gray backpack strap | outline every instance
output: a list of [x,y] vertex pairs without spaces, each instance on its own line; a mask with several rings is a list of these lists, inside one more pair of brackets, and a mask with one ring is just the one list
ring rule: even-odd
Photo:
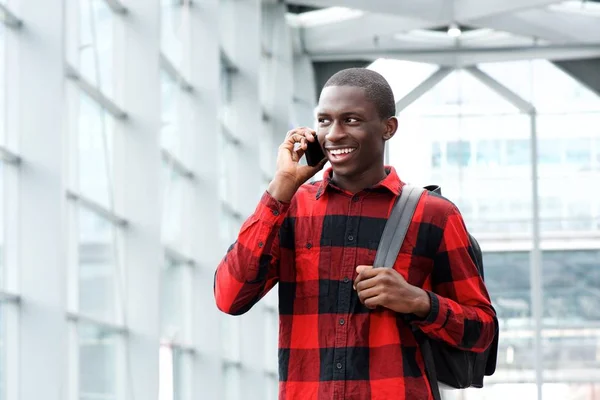
[[400,195],[394,206],[386,224],[379,244],[374,263],[374,267],[392,268],[395,262],[413,217],[417,205],[421,196],[425,189],[407,185],[402,188]]

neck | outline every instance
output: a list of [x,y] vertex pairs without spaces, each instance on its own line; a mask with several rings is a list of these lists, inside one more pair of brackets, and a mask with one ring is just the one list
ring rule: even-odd
[[353,193],[357,193],[365,189],[373,186],[382,181],[387,175],[383,164],[379,164],[375,167],[373,167],[359,174],[351,176],[345,175],[340,175],[333,172],[332,177],[333,182],[340,188]]

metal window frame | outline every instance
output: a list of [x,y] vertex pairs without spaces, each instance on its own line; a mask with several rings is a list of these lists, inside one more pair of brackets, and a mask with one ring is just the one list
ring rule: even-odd
[[67,65],[65,75],[74,82],[75,82],[80,89],[81,90],[98,103],[115,118],[119,120],[124,120],[128,119],[128,114],[123,110],[113,101],[109,98],[96,87],[89,82],[71,65]]
[[160,65],[163,69],[179,86],[183,91],[190,93],[194,92],[194,88],[178,69],[175,66],[167,56],[161,51],[159,58]]
[[165,257],[174,262],[181,264],[187,265],[195,268],[198,264],[194,259],[183,254],[170,246],[164,246]]
[[168,150],[163,148],[161,151],[162,160],[169,165],[172,166],[175,171],[179,174],[191,180],[195,180],[196,176],[194,172],[189,168],[181,161],[174,154]]
[[100,327],[105,330],[109,333],[124,336],[126,336],[130,333],[126,326],[113,323],[109,322],[79,313],[73,312],[67,312],[66,315],[67,320],[77,324],[82,323],[96,326]]
[[2,23],[6,26],[16,29],[22,28],[23,24],[22,20],[17,17],[14,13],[10,11],[6,5],[0,3],[0,14],[2,19]]
[[125,6],[120,0],[104,0],[104,1],[111,10],[116,14],[120,14],[124,15],[128,13],[129,10]]
[[110,221],[117,226],[124,228],[129,227],[129,221],[124,218],[119,216],[115,213],[107,208],[92,200],[82,195],[71,190],[67,190],[66,194],[67,198],[77,203],[88,210],[93,212]]
[[0,303],[11,303],[16,304],[20,303],[21,299],[19,295],[1,290],[0,291]]
[[229,202],[221,200],[221,209],[228,215],[232,217],[238,221],[243,221],[243,219],[242,214],[233,207]]
[[0,160],[8,164],[17,165],[21,164],[22,160],[20,156],[3,146],[0,146]]

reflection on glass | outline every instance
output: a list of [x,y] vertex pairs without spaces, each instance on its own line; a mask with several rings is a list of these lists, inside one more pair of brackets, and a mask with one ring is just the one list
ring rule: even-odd
[[447,143],[446,156],[447,154],[447,164],[450,166],[454,166],[465,167],[469,165],[471,161],[471,143],[464,141],[452,141]]
[[80,41],[79,48],[80,52],[79,69],[80,73],[92,84],[100,89],[103,93],[109,97],[113,97],[113,71],[114,67],[113,46],[113,33],[114,29],[112,12],[104,0],[80,0],[79,4],[80,8]]
[[93,100],[81,92],[80,97],[78,137],[79,153],[79,189],[81,193],[110,209],[111,204],[113,177],[113,119]]
[[117,337],[113,334],[104,330],[103,328],[89,324],[78,324],[77,328],[79,343],[79,385],[80,395],[79,400],[115,400],[117,397],[117,387],[116,383],[117,373]]
[[99,318],[108,321],[114,321],[117,295],[117,278],[115,258],[115,244],[113,236],[113,229],[116,229],[111,222],[96,214],[81,207],[78,214],[79,224],[79,309],[81,313]]

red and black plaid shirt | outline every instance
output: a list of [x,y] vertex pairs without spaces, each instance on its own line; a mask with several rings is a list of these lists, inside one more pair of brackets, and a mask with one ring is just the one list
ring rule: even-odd
[[326,171],[324,181],[302,186],[289,204],[281,203],[265,193],[255,211],[242,226],[239,236],[218,267],[215,277],[215,298],[219,309],[230,314],[244,314],[278,282],[279,288],[280,333],[279,338],[279,398],[287,400],[307,399],[364,400],[432,400],[421,353],[410,324],[418,327],[431,337],[470,351],[484,351],[491,342],[495,329],[494,314],[488,295],[471,256],[472,252],[461,215],[450,201],[429,192],[422,196],[394,267],[409,283],[427,290],[431,299],[431,312],[427,318],[409,323],[401,316],[387,309],[370,310],[361,304],[353,285],[357,265],[372,265],[382,232],[394,202],[403,185],[393,168],[387,167],[388,176],[377,185],[353,195],[334,186],[330,179],[331,170]]

